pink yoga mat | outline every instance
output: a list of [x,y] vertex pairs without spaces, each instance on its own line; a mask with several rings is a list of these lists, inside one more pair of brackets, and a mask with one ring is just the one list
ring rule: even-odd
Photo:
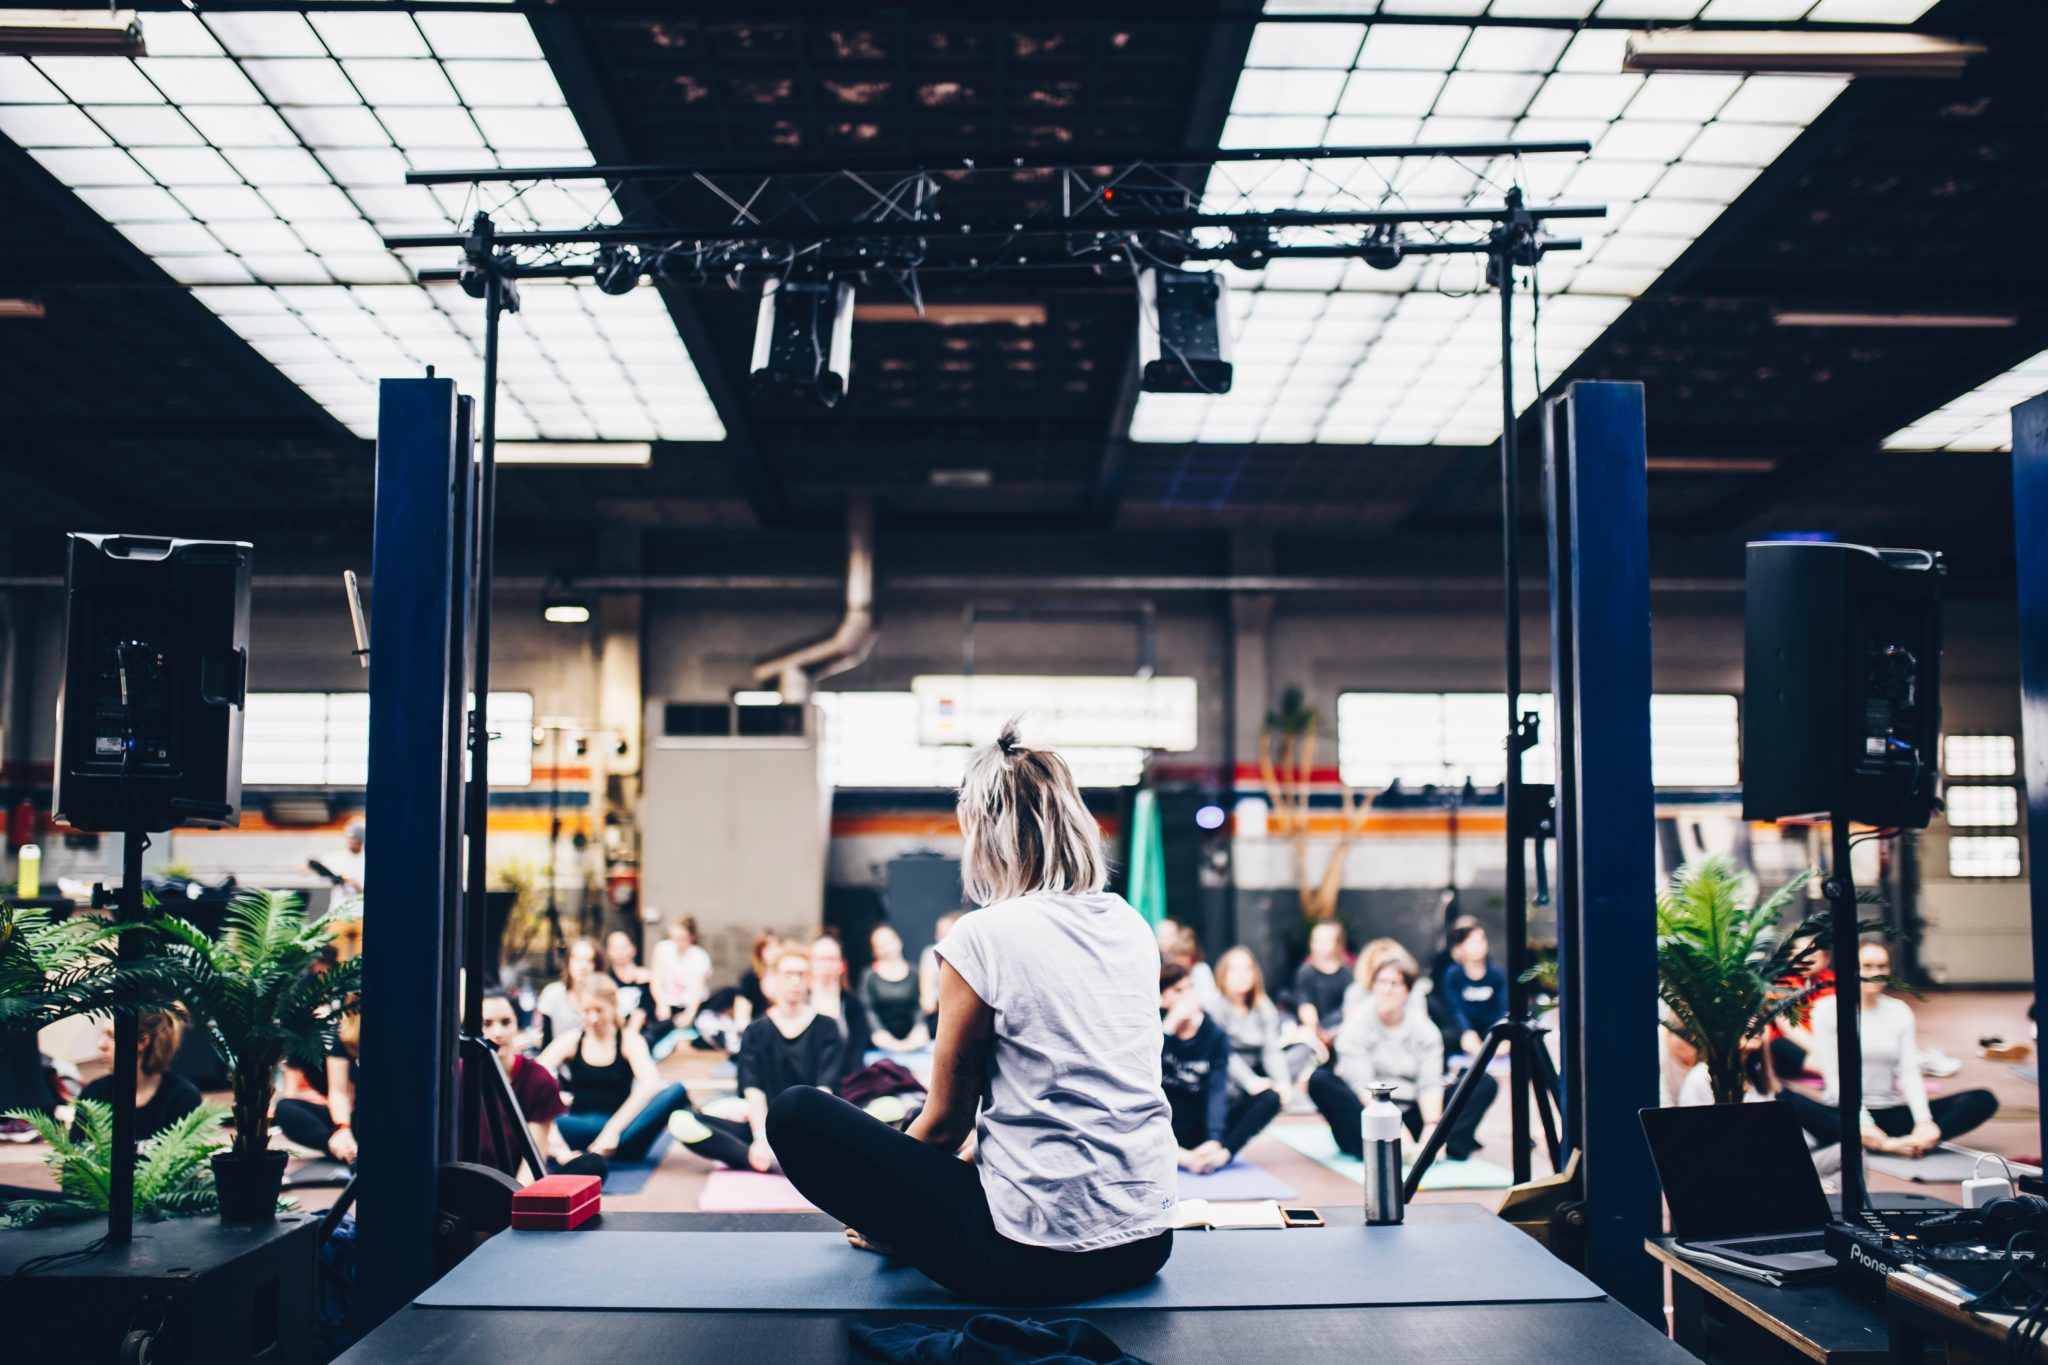
[[816,1207],[804,1198],[787,1179],[780,1175],[749,1171],[717,1170],[709,1176],[699,1199],[699,1210],[705,1212],[817,1212]]

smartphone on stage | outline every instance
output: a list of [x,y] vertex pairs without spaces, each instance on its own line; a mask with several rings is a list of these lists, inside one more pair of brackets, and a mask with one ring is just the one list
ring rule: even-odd
[[1281,1211],[1285,1227],[1290,1228],[1324,1226],[1324,1220],[1317,1210],[1303,1207],[1291,1208],[1283,1207]]

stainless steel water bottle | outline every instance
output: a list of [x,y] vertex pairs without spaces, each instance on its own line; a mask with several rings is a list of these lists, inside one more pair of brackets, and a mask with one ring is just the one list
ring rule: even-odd
[[1375,1084],[1370,1087],[1371,1099],[1362,1110],[1363,1172],[1365,1220],[1368,1225],[1390,1225],[1402,1223],[1404,1219],[1401,1110],[1392,1102],[1393,1086]]

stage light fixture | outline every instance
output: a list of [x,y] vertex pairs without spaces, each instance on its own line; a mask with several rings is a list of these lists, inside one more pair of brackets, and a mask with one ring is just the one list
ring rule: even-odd
[[786,280],[773,277],[764,284],[750,369],[753,387],[768,396],[809,395],[832,407],[845,395],[849,379],[855,290],[850,280]]
[[1160,267],[1144,269],[1138,276],[1140,307],[1138,344],[1142,390],[1147,392],[1220,394],[1230,391],[1233,373],[1227,306],[1227,285],[1222,275]]
[[638,285],[643,266],[638,256],[628,248],[612,244],[600,246],[596,256],[594,278],[598,289],[605,294],[617,296],[628,293]]
[[0,54],[31,56],[53,55],[135,57],[146,56],[144,36],[134,11],[129,9],[0,9]]

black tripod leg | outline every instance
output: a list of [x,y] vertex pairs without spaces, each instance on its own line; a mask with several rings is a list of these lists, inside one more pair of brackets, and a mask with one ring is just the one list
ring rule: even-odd
[[1557,1111],[1559,1103],[1558,1078],[1542,1039],[1542,1031],[1528,1026],[1520,1036],[1521,1045],[1527,1048],[1530,1065],[1529,1073],[1535,1093],[1535,1105],[1542,1127],[1553,1171],[1562,1170],[1563,1156]]
[[1453,1089],[1445,1104],[1441,1115],[1411,1167],[1403,1187],[1403,1204],[1413,1201],[1424,1175],[1444,1146],[1449,1133],[1469,1103],[1479,1075],[1483,1074],[1503,1042],[1510,1037],[1511,1031],[1505,1021],[1490,1030],[1478,1055]]

